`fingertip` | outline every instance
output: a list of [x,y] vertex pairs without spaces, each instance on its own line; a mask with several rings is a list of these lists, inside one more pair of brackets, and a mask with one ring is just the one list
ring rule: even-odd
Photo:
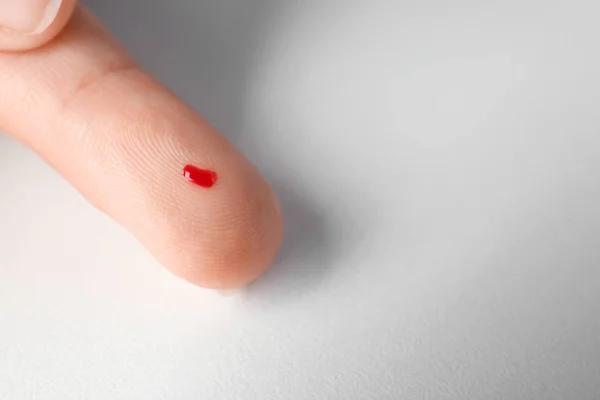
[[[248,180],[257,182],[248,190],[235,186],[223,189],[228,193],[221,196],[217,194],[216,206],[206,206],[205,214],[210,213],[212,217],[204,217],[198,224],[192,223],[184,227],[185,235],[190,235],[175,245],[180,251],[169,249],[164,253],[174,258],[165,263],[176,275],[200,287],[225,291],[237,289],[245,286],[262,276],[272,263],[282,242],[283,228],[282,214],[277,199],[265,181],[257,174]],[[226,185],[234,182],[225,182]]]

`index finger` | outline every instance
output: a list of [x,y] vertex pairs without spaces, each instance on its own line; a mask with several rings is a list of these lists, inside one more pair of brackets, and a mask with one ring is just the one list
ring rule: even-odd
[[78,8],[64,31],[48,44],[28,52],[0,54],[0,129],[7,132],[40,154],[94,204],[132,232],[160,262],[176,274],[200,286],[223,289],[245,285],[260,275],[269,265],[281,241],[281,217],[275,197],[257,170],[225,139],[184,103],[149,76],[111,39],[86,11]]

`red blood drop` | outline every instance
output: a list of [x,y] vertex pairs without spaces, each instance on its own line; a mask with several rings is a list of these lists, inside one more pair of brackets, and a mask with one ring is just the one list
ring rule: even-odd
[[211,188],[216,184],[217,180],[217,175],[214,171],[201,169],[197,167],[190,165],[186,165],[183,170],[183,174],[186,179],[190,182],[201,187],[206,188]]

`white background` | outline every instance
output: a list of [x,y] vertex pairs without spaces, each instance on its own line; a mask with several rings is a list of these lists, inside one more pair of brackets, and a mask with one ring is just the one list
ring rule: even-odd
[[287,222],[287,238],[277,265],[265,277],[236,297],[226,298],[193,287],[165,273],[128,234],[95,210],[35,156],[3,136],[0,145],[0,400],[303,399],[597,399],[600,394],[600,31],[597,1],[353,0],[91,0],[87,3],[145,66],[220,128],[262,169],[281,197]]

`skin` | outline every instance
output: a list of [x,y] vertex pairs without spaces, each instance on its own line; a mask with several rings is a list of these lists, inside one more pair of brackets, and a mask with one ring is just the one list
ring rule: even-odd
[[[0,27],[0,129],[35,151],[72,184],[94,205],[127,229],[170,271],[198,286],[220,290],[237,288],[252,282],[267,269],[280,245],[282,233],[281,213],[275,196],[254,166],[192,109],[143,71],[76,0],[63,0],[57,13],[39,32],[29,33]],[[209,191],[190,184],[182,177],[182,169],[187,163],[216,171],[219,176],[218,184]]]

